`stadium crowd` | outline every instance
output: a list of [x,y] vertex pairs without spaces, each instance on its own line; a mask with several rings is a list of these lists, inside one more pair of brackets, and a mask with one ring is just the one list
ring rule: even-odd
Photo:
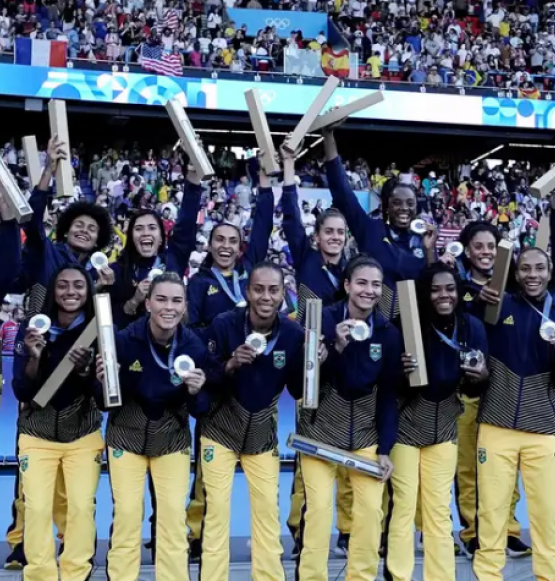
[[553,88],[552,70],[555,62],[555,5],[548,3],[541,5],[534,1],[509,3],[473,0],[414,2],[391,1],[382,3],[353,0],[285,0],[260,2],[256,0],[211,0],[207,2],[170,0],[116,2],[98,0],[47,2],[33,0],[4,3],[0,20],[0,46],[3,51],[13,51],[16,36],[68,41],[68,58],[77,59],[141,62],[144,52],[154,48],[163,54],[171,55],[177,66],[229,70],[239,73],[251,69],[282,70],[285,48],[319,50],[327,47],[327,38],[323,31],[315,38],[305,38],[301,29],[283,39],[274,26],[259,30],[251,30],[227,17],[226,7],[258,9],[326,11],[339,27],[352,51],[359,53],[362,76],[366,78],[455,87],[481,86],[519,89],[524,96],[537,97],[537,90]]

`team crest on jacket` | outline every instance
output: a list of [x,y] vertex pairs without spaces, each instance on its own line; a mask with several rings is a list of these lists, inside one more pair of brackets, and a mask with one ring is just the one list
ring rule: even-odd
[[121,458],[123,454],[123,450],[119,449],[114,449],[112,454],[115,459]]
[[380,360],[382,356],[382,345],[380,344],[370,344],[370,358],[374,361],[376,362]]
[[285,366],[286,362],[286,356],[285,351],[274,351],[273,354],[273,359],[274,367],[277,369],[281,369]]
[[20,471],[22,472],[26,472],[28,468],[29,463],[29,459],[27,455],[24,455],[19,457],[19,463]]
[[15,345],[15,353],[19,355],[23,355],[24,353],[24,342],[22,341],[17,341]]
[[464,295],[463,300],[466,302],[471,302],[473,299],[472,295],[468,292]]
[[214,458],[214,447],[212,446],[206,446],[203,451],[203,457],[204,461],[208,463],[212,461]]
[[422,248],[414,248],[413,251],[413,255],[418,258],[424,258],[424,253]]
[[487,460],[487,453],[485,448],[479,448],[478,451],[478,461],[481,463],[479,464],[484,464]]
[[210,296],[218,293],[219,291],[218,287],[215,286],[211,284],[207,292],[207,295]]

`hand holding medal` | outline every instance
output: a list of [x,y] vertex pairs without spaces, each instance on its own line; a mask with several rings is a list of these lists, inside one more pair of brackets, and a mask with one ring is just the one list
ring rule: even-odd
[[336,337],[335,348],[340,353],[344,350],[350,341],[354,341],[358,342],[367,340],[370,336],[370,327],[364,320],[347,319],[336,325]]
[[461,353],[462,363],[461,368],[465,373],[466,377],[473,383],[483,381],[489,376],[484,355],[480,350],[472,350],[465,353]]
[[175,359],[173,367],[174,369],[174,373],[172,377],[172,382],[176,385],[182,383],[186,383],[190,395],[195,395],[199,393],[206,380],[206,376],[202,369],[196,368],[195,364],[191,357],[185,355],[181,355]]
[[226,367],[226,372],[231,373],[237,369],[244,365],[249,365],[253,363],[257,356],[257,353],[254,347],[246,343],[239,346],[233,353],[231,359],[227,362]]

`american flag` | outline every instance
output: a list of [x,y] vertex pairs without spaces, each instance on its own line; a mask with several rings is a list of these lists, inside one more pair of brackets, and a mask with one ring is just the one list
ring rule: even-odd
[[169,8],[164,17],[164,27],[170,28],[174,33],[177,29],[179,24],[179,15],[175,9]]
[[181,61],[178,54],[167,53],[159,46],[152,47],[147,45],[143,45],[141,51],[141,65],[146,70],[160,74],[171,76],[182,76],[183,72]]

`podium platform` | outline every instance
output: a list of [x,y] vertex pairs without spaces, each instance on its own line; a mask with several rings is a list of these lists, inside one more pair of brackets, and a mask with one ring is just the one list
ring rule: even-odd
[[[250,551],[247,537],[233,537],[231,543],[231,554],[230,581],[251,581],[250,566]],[[504,581],[536,581],[532,571],[532,564],[530,556],[522,559],[513,559],[507,558],[507,565],[504,572]],[[96,559],[96,566],[90,581],[107,581],[105,570],[105,558],[107,547],[107,541],[99,541]],[[330,550],[329,571],[329,581],[342,581],[345,577],[346,559],[337,556]],[[292,546],[290,538],[285,536],[282,540],[284,547],[284,567],[287,581],[295,581],[295,563],[289,559]],[[457,581],[477,581],[472,571],[471,563],[466,557],[457,557]],[[155,581],[154,568],[151,563],[150,552],[143,549],[141,572],[138,581]],[[422,553],[417,553],[415,570],[412,581],[423,581],[422,566],[423,562]],[[0,571],[0,581],[22,581],[22,576],[20,572]],[[190,568],[191,581],[198,581],[198,565],[192,564]],[[8,546],[3,542],[0,546],[0,557],[2,564],[8,553]],[[377,581],[383,581],[381,571]],[[335,546],[335,537],[331,546]],[[528,534],[523,537],[528,540]]]

